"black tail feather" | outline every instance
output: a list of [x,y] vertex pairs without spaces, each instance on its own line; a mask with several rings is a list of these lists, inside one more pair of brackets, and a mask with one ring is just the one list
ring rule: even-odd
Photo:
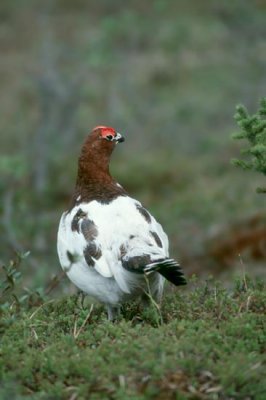
[[149,273],[150,272],[155,271],[159,273],[169,281],[175,285],[177,286],[181,285],[185,285],[187,283],[183,273],[182,270],[179,265],[175,260],[171,259],[167,259],[163,260],[159,260],[145,266],[145,273]]

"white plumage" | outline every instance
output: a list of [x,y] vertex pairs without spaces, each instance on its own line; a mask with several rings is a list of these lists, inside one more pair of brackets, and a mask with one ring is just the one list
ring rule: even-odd
[[[122,265],[121,247],[126,252],[124,256],[125,260],[145,254],[151,255],[151,261],[168,257],[168,239],[160,224],[151,216],[151,223],[147,222],[137,207],[143,209],[139,202],[127,196],[121,196],[109,204],[102,204],[94,200],[88,203],[82,203],[72,209],[70,213],[65,212],[62,216],[59,227],[58,236],[58,253],[61,265],[70,279],[77,287],[105,304],[118,305],[124,301],[141,293],[145,285],[144,275],[127,271]],[[94,223],[98,232],[94,242],[97,248],[101,251],[102,255],[98,260],[92,257],[95,264],[92,268],[87,264],[84,253],[88,243],[82,232],[81,225],[86,218]],[[156,279],[152,278],[152,293],[160,297],[162,290],[164,278],[156,272]],[[78,222],[78,229],[73,231],[71,228],[74,217],[81,210],[84,215]],[[151,232],[156,233],[161,240],[162,248],[158,246]]]

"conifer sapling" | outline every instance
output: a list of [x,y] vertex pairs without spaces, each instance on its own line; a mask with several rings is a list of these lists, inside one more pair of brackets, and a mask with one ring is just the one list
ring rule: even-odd
[[[250,115],[247,110],[243,105],[238,105],[236,108],[235,118],[241,130],[240,132],[233,134],[233,139],[244,139],[249,142],[249,146],[241,150],[241,154],[245,155],[246,159],[233,159],[232,163],[243,168],[257,171],[266,175],[266,97],[261,99],[259,108],[256,114]],[[266,188],[257,188],[257,191],[261,193],[266,193]]]

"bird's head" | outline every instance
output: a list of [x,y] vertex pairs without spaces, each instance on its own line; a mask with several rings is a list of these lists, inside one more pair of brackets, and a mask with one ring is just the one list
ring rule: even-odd
[[87,170],[90,163],[90,168],[96,171],[104,168],[109,165],[109,161],[116,144],[124,141],[124,137],[113,128],[106,126],[96,126],[89,134],[86,139],[82,147],[79,161],[80,165],[86,166]]
[[103,141],[104,144],[107,140],[107,142],[111,142],[114,144],[120,143],[124,141],[125,140],[123,136],[120,133],[116,132],[114,128],[105,126],[96,126],[93,130],[91,134],[92,137],[93,135],[94,140]]

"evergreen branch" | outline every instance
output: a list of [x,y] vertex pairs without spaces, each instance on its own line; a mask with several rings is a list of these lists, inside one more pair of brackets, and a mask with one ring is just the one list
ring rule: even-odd
[[[232,164],[240,167],[246,170],[248,169],[256,171],[266,175],[266,96],[260,100],[258,112],[250,116],[247,110],[243,105],[236,105],[236,113],[234,117],[240,129],[240,132],[235,133],[231,136],[235,140],[244,140],[248,141],[248,147],[241,150],[241,154],[245,156],[245,159],[231,159]],[[265,193],[265,188],[258,188],[257,193]]]

